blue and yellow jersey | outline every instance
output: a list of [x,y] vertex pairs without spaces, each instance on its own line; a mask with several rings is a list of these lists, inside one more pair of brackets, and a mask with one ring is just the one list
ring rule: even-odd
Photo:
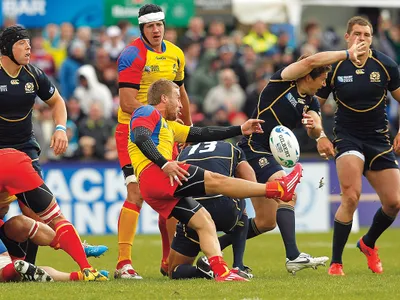
[[388,132],[388,119],[386,114],[387,92],[400,88],[400,77],[397,64],[391,59],[379,51],[371,50],[368,58],[363,65],[356,65],[349,60],[344,60],[334,64],[331,71],[328,75],[326,87],[322,88],[317,92],[317,96],[327,99],[331,91],[338,107],[335,116],[335,127],[343,128],[356,134],[367,135],[383,133]]
[[172,160],[172,157],[174,142],[182,143],[186,142],[190,127],[179,123],[175,121],[168,121],[163,118],[159,111],[152,106],[147,105],[137,108],[132,116],[130,123],[130,133],[128,145],[128,150],[132,165],[135,171],[135,175],[139,177],[142,170],[152,162],[141,152],[141,150],[136,146],[133,134],[133,129],[139,127],[144,127],[152,131],[151,138],[160,153],[168,160]]
[[[131,87],[138,90],[137,100],[146,106],[147,102],[147,92],[150,85],[154,82],[162,78],[177,82],[183,81],[184,77],[185,58],[182,50],[175,45],[167,41],[163,41],[162,46],[162,52],[156,52],[145,44],[141,38],[138,38],[125,48],[118,59],[119,87]],[[125,113],[119,107],[118,114],[118,123],[129,124],[131,117],[129,114]]]

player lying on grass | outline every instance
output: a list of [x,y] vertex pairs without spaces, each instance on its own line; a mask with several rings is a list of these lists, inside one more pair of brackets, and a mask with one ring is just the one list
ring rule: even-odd
[[[108,280],[98,272],[89,264],[80,239],[73,225],[64,218],[57,203],[55,198],[41,178],[32,166],[31,159],[24,153],[14,149],[7,149],[0,149],[0,207],[5,207],[14,199],[11,195],[16,195],[18,199],[23,199],[26,203],[42,221],[53,226],[55,231],[55,236],[50,245],[55,249],[62,249],[72,257],[78,264],[82,272],[86,270],[91,273],[96,280]],[[8,249],[7,240],[3,238],[1,229],[0,232],[0,237],[3,241]]]
[[[239,275],[248,279],[252,278],[252,274],[248,273],[248,269],[243,265],[243,257],[245,248],[247,231],[248,218],[245,212],[245,200],[232,198],[221,195],[212,195],[204,197],[194,197],[193,199],[199,202],[210,214],[216,226],[216,230],[231,233],[234,241],[232,246],[234,255],[233,267],[238,269]],[[254,172],[246,160],[243,151],[229,143],[222,141],[214,141],[200,143],[187,147],[179,154],[178,160],[182,161],[225,176],[240,178],[252,181],[256,181]],[[203,257],[197,261],[197,267],[192,265],[200,250],[199,238],[195,230],[179,222],[176,228],[176,232],[171,246],[171,250],[169,258],[169,275],[171,279],[205,278],[212,279],[213,275],[207,260]]]
[[172,153],[174,142],[185,143],[221,140],[243,134],[262,133],[260,120],[250,119],[241,126],[221,127],[192,127],[179,124],[176,120],[182,108],[180,97],[179,87],[170,80],[160,79],[153,83],[148,90],[148,105],[142,106],[135,110],[132,116],[130,124],[130,138],[128,146],[131,162],[140,183],[139,187],[143,198],[151,207],[165,218],[174,217],[179,221],[195,230],[199,237],[200,247],[209,260],[211,268],[217,281],[246,281],[229,268],[223,258],[217,236],[215,225],[209,213],[203,208],[201,204],[191,198],[193,195],[200,196],[221,194],[233,198],[241,198],[263,196],[270,198],[279,198],[284,201],[292,200],[295,189],[300,180],[302,173],[301,165],[297,164],[293,172],[287,176],[274,181],[262,184],[225,176],[185,163],[172,160]]
[[[29,239],[39,246],[50,246],[56,235],[56,234],[49,226],[22,215],[12,217],[12,218],[4,223],[1,219],[0,222],[0,229],[1,233],[0,248],[0,281],[16,281],[20,280],[45,282],[52,281],[73,281],[77,280],[92,281],[103,280],[104,276],[98,277],[87,269],[82,271],[67,273],[58,271],[50,267],[38,267],[30,263],[23,261],[25,254],[24,250],[19,245]],[[5,241],[8,247],[6,247],[2,241]],[[102,274],[107,274],[106,271],[101,271]]]

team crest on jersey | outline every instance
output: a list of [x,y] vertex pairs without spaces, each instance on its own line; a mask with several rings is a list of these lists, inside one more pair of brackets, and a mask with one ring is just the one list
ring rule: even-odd
[[178,71],[178,67],[176,63],[174,63],[173,66],[173,73],[175,73],[175,75]]
[[380,77],[380,73],[378,72],[371,72],[370,77],[370,82],[381,82]]
[[19,80],[17,79],[13,79],[9,82],[13,85],[18,85],[19,84]]
[[25,92],[28,93],[33,93],[34,91],[34,84],[31,82],[29,82],[25,84]]
[[262,168],[268,165],[269,163],[266,157],[261,157],[259,160],[259,166]]
[[366,73],[365,72],[364,69],[358,69],[354,72],[358,75],[362,75]]

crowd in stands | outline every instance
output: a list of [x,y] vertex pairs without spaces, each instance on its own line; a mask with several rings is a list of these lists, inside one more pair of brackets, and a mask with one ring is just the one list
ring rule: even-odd
[[[191,102],[192,121],[196,125],[219,125],[240,124],[251,115],[258,101],[258,96],[274,72],[297,60],[301,55],[314,53],[325,50],[344,49],[343,32],[336,33],[334,28],[322,28],[317,22],[311,21],[305,26],[303,36],[295,43],[292,31],[283,29],[291,26],[269,26],[261,21],[256,23],[247,31],[236,29],[228,31],[224,24],[217,20],[212,22],[206,27],[201,17],[193,17],[189,22],[187,30],[179,33],[173,28],[166,28],[165,39],[180,46],[184,52],[186,61],[185,76],[185,86]],[[55,83],[66,102],[68,113],[67,131],[69,139],[69,149],[62,159],[101,160],[117,160],[114,133],[119,102],[117,59],[124,47],[141,35],[139,29],[126,21],[121,21],[116,25],[94,31],[89,27],[74,28],[71,23],[49,24],[40,31],[33,30],[31,63],[41,68]],[[374,48],[379,49],[400,63],[400,24],[392,24],[388,21],[382,21],[374,37]],[[35,113],[35,130],[37,138],[43,149],[42,160],[57,160],[48,147],[53,129],[52,116],[47,106],[38,101]],[[324,125],[328,136],[332,137],[333,119],[335,108],[335,101],[329,101],[322,109]],[[305,131],[300,128],[295,131],[303,152],[316,152],[315,141],[308,139]],[[397,106],[391,100],[389,116],[393,123],[392,129],[397,131],[398,121]]]

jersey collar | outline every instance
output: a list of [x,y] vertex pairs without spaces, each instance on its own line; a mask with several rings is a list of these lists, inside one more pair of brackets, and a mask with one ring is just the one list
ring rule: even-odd
[[162,43],[162,48],[161,52],[158,52],[153,49],[153,48],[148,45],[147,44],[143,39],[142,36],[140,37],[147,50],[149,50],[156,53],[162,53],[166,51],[166,45],[163,39]]

